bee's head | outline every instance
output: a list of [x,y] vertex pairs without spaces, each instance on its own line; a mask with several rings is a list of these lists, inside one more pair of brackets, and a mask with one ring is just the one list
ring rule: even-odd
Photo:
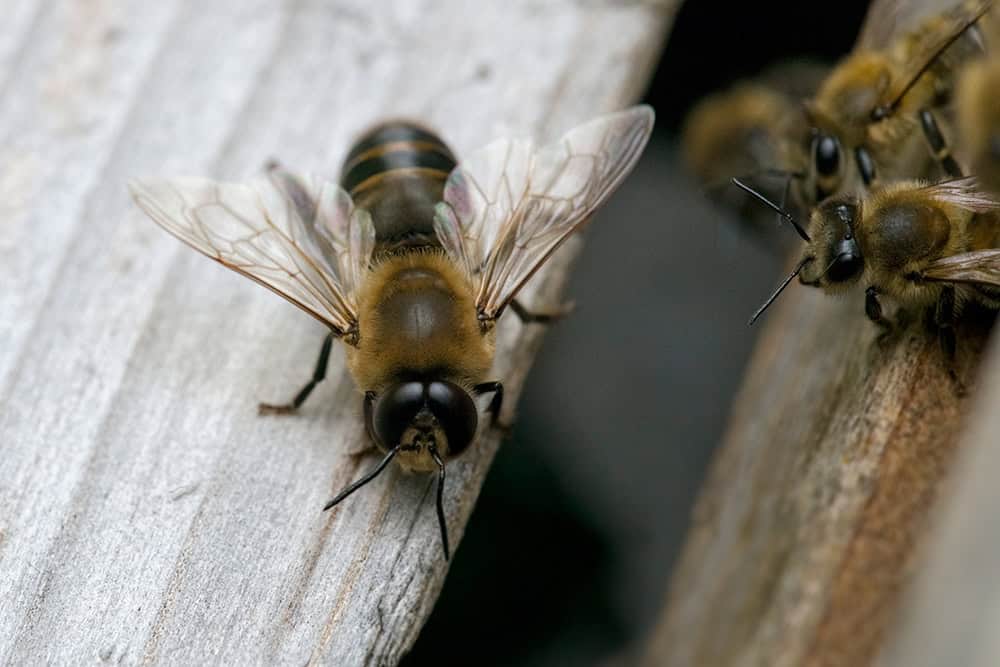
[[852,284],[859,279],[864,268],[864,262],[854,230],[860,211],[860,203],[855,197],[843,197],[828,200],[819,205],[813,214],[810,229],[812,240],[806,255],[812,258],[799,273],[799,280],[804,284],[829,288],[836,288]]
[[477,406],[468,391],[452,382],[441,380],[426,381],[412,380],[401,382],[391,387],[375,399],[372,424],[377,441],[388,450],[400,445],[400,463],[410,469],[428,471],[437,469],[433,457],[435,453],[442,457],[452,457],[466,450],[475,436],[478,420]]

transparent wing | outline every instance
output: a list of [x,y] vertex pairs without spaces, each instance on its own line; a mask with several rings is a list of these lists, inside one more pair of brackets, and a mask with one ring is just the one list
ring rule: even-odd
[[906,31],[913,28],[922,19],[935,12],[942,12],[957,4],[962,0],[873,0],[870,4],[857,39],[854,50],[882,50],[889,46],[894,39]]
[[979,188],[977,179],[971,176],[955,179],[946,180],[926,186],[922,189],[928,196],[940,202],[958,207],[976,213],[987,213],[1000,209],[1000,201],[992,194]]
[[[903,69],[894,81],[895,90],[891,92],[894,97],[904,94],[907,88],[916,80],[986,13],[991,9],[994,0],[967,0],[963,2],[944,3],[944,8],[938,7],[935,28],[928,30],[922,30],[920,40],[914,40],[914,46],[905,50],[907,54]],[[926,13],[916,17],[922,19]],[[962,58],[968,58],[972,54],[968,54]],[[907,27],[915,28],[912,23]],[[982,48],[981,42],[978,48]]]
[[294,205],[299,217],[304,223],[304,229],[330,264],[335,267],[346,295],[354,299],[361,283],[363,272],[367,270],[375,244],[375,233],[374,224],[368,211],[355,207],[350,195],[337,185],[310,175],[306,176],[295,174],[273,164],[268,171],[271,180],[288,198]]
[[1000,249],[991,249],[960,254],[940,259],[928,265],[922,274],[923,278],[934,281],[968,283],[989,286],[1000,287]]
[[[362,256],[366,248],[363,242],[354,243],[358,256],[351,255],[351,234],[364,240],[369,232],[351,229],[365,226],[366,218],[339,196],[339,186],[304,180],[304,191],[318,203],[314,221],[302,220],[301,205],[273,182],[263,179],[250,183],[222,183],[206,179],[182,178],[165,180],[133,181],[129,186],[133,198],[143,211],[170,233],[207,256],[267,287],[306,311],[340,334],[350,331],[358,321],[353,289],[357,279],[330,261],[340,257],[335,248],[347,247],[347,267],[367,266],[370,256]],[[323,228],[338,239],[339,246],[323,239]]]
[[611,195],[637,162],[653,128],[654,114],[649,106],[640,106],[603,116],[569,131],[556,143],[540,149],[523,140],[500,140],[477,152],[453,171],[446,184],[443,201],[436,208],[435,229],[448,254],[466,270],[477,287],[477,308],[482,316],[491,319],[499,315],[526,282],[560,244],[581,225]]

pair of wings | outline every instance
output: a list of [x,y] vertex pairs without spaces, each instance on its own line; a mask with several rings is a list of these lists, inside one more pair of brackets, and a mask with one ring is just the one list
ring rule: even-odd
[[[475,153],[453,170],[446,182],[443,201],[435,207],[435,231],[448,256],[465,271],[476,292],[476,306],[481,319],[495,319],[558,246],[581,225],[611,195],[637,162],[653,128],[654,113],[647,105],[600,117],[571,130],[555,143],[538,149],[527,140],[499,140]],[[377,237],[370,213],[354,205],[349,195],[336,183],[274,171],[270,176],[246,184],[187,178],[130,182],[131,195],[142,210],[164,229],[207,256],[273,290],[327,325],[340,336],[358,329],[358,291],[370,267]]]
[[[931,262],[920,274],[923,279],[936,282],[963,283],[996,287],[1000,287],[1000,249],[986,249],[952,255]],[[974,176],[940,182],[923,188],[929,198],[964,209],[975,214],[996,215],[1000,210],[1000,200],[980,190]],[[999,217],[996,224],[1000,224]]]

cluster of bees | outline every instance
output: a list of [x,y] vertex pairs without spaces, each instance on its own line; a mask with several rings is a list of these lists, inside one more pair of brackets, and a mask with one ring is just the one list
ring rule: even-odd
[[[950,357],[954,356],[953,324],[967,302],[1000,308],[1000,19],[991,0],[969,0],[949,6],[939,0],[873,0],[853,50],[829,71],[806,65],[784,66],[704,99],[690,112],[684,128],[684,155],[689,166],[703,183],[757,227],[776,212],[799,233],[806,246],[796,267],[751,319],[751,324],[794,278],[829,293],[864,292],[866,316],[885,330],[892,328],[879,297],[885,296],[905,312],[928,312]],[[760,192],[768,178],[784,185],[777,203]],[[809,218],[807,224],[798,224],[796,215]]]
[[[348,367],[361,394],[366,432],[381,461],[324,506],[327,510],[375,478],[394,460],[406,471],[437,473],[437,512],[445,558],[450,554],[443,496],[447,463],[467,450],[479,432],[479,396],[488,396],[489,426],[502,428],[503,383],[491,376],[497,319],[509,309],[525,324],[549,322],[563,312],[531,312],[516,297],[564,240],[581,228],[635,166],[652,132],[654,113],[642,105],[581,124],[547,147],[524,140],[501,139],[458,161],[446,143],[433,131],[410,121],[387,121],[365,132],[350,148],[338,181],[296,174],[274,163],[262,177],[246,183],[226,183],[200,178],[153,179],[131,183],[133,199],[153,221],[198,251],[279,294],[321,322],[328,330],[311,378],[288,404],[259,406],[262,414],[294,413],[324,378],[334,339],[344,342]],[[888,328],[879,296],[891,297],[903,307],[931,309],[948,351],[954,352],[953,320],[968,301],[1000,307],[1000,104],[990,96],[1000,92],[1000,55],[990,55],[990,44],[1000,44],[1000,19],[991,15],[992,0],[971,0],[945,10],[926,0],[875,0],[854,51],[828,73],[787,68],[706,100],[692,114],[685,133],[688,161],[707,184],[735,176],[783,178],[782,202],[776,204],[737,177],[738,194],[762,202],[792,225],[807,244],[800,262],[758,314],[795,278],[833,293],[860,287],[870,319]],[[799,224],[789,208],[809,214],[808,226]]]

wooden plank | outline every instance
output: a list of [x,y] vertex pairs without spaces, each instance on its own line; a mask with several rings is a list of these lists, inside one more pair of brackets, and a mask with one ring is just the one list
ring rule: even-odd
[[[336,511],[322,514],[321,504],[373,462],[348,456],[363,443],[359,395],[344,372],[342,351],[335,352],[328,378],[298,418],[258,419],[257,400],[286,398],[308,375],[323,334],[316,323],[274,296],[189,251],[144,219],[125,194],[124,183],[135,176],[186,173],[245,179],[273,156],[296,168],[335,174],[351,136],[385,115],[411,115],[441,129],[460,155],[500,135],[551,137],[586,118],[633,102],[640,95],[656,58],[675,3],[473,2],[283,0],[124,2],[18,2],[0,42],[0,363],[0,663],[279,663],[392,664],[409,648],[433,605],[447,569],[442,559],[428,478],[392,471]],[[456,545],[498,443],[489,436],[450,469],[445,505]],[[502,322],[495,370],[514,404],[540,340],[541,329]],[[531,285],[527,303],[557,303],[575,245],[571,243]]]
[[1000,466],[1000,412],[995,408],[1000,402],[1000,340],[992,340],[984,366],[981,394],[975,398],[967,429],[962,439],[961,454],[947,485],[940,508],[933,515],[933,530],[914,584],[904,598],[905,604],[878,663],[887,667],[928,667],[940,665],[989,666],[1000,663],[1000,640],[997,633],[997,613],[1000,608],[1000,580],[995,573],[1000,558],[1000,488],[995,481]]
[[[723,444],[696,507],[685,549],[673,576],[665,610],[646,650],[648,665],[866,665],[875,659],[898,608],[900,592],[912,574],[918,546],[924,538],[928,514],[957,446],[968,404],[951,380],[936,335],[917,321],[880,344],[874,327],[864,316],[862,295],[837,300],[812,289],[794,285],[769,314],[731,417]],[[973,317],[960,325],[958,371],[975,395],[975,374],[988,332],[988,323]]]

